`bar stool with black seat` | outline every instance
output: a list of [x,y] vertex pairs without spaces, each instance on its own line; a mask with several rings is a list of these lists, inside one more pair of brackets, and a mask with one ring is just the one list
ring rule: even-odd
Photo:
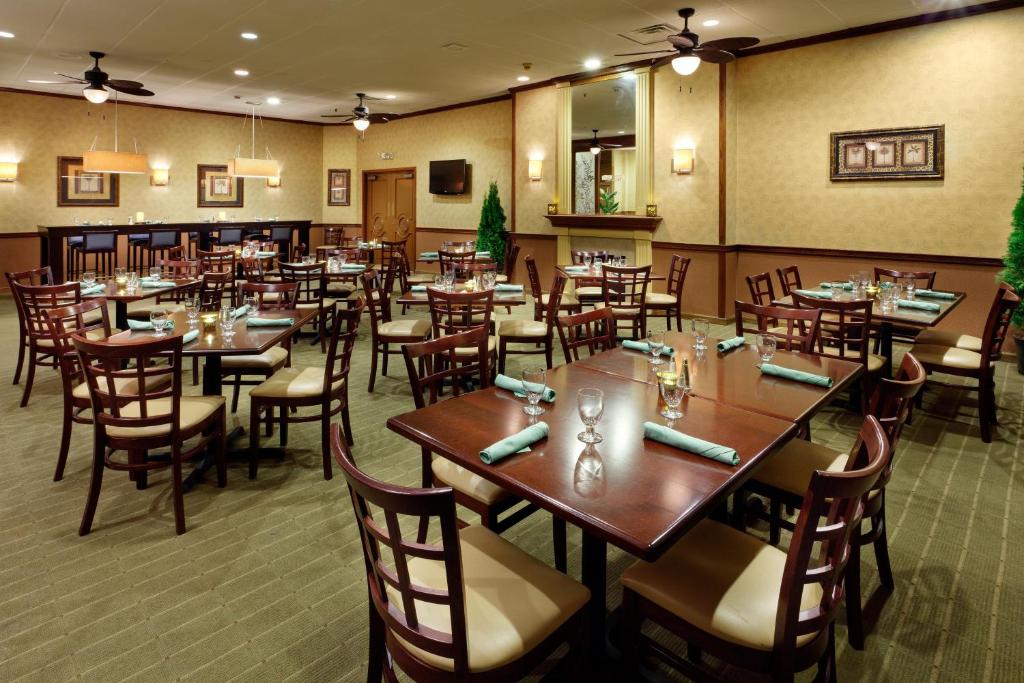
[[[498,372],[505,373],[506,355],[531,355],[544,354],[547,369],[552,369],[553,343],[554,331],[567,278],[559,273],[555,277],[549,294],[543,321],[523,319],[509,319],[500,321],[497,327],[498,345]],[[521,344],[532,345],[531,349],[510,349],[508,344]]]
[[401,346],[427,339],[431,333],[431,320],[401,318],[396,320],[392,319],[391,304],[391,291],[394,282],[388,282],[374,270],[367,270],[362,274],[361,279],[371,326],[371,360],[367,392],[373,393],[377,373],[378,355],[382,355],[382,375],[387,376],[389,356],[402,354],[401,348],[392,348],[393,345]]
[[[94,420],[94,447],[92,472],[86,507],[78,534],[83,535],[90,533],[97,508],[104,470],[126,471],[134,476],[138,488],[145,488],[147,473],[154,469],[170,467],[176,531],[180,535],[186,532],[182,483],[182,464],[209,450],[216,462],[218,487],[226,486],[225,437],[225,399],[220,396],[182,396],[182,336],[114,344],[88,340],[75,334],[72,338],[88,386]],[[134,381],[137,392],[137,399],[122,405],[116,392],[117,385]],[[147,458],[147,451],[169,448],[169,462]],[[124,460],[114,458],[119,450],[128,454]],[[198,440],[188,448],[184,443],[194,438]],[[167,375],[171,378],[170,386],[165,383]]]
[[[169,258],[170,251],[180,246],[181,233],[177,230],[161,229],[150,231],[147,242],[137,245],[147,268],[158,265],[160,261]],[[142,267],[142,263],[137,262],[137,267]]]
[[[269,420],[275,408],[278,412],[281,447],[287,446],[288,423],[320,422],[323,473],[326,480],[330,480],[333,475],[330,457],[329,434],[331,418],[340,414],[348,443],[353,442],[349,413],[348,381],[351,364],[351,358],[364,305],[360,299],[353,308],[337,311],[333,316],[327,333],[330,338],[324,367],[288,367],[280,369],[250,392],[250,444],[249,479],[255,479],[257,474],[257,450],[259,443],[259,423],[261,414],[265,411]],[[318,407],[320,411],[313,415],[293,414],[291,410]]]
[[[85,231],[82,236],[84,240],[78,245],[72,245],[71,250],[74,257],[70,274],[72,279],[78,279],[81,273],[87,270],[93,270],[99,275],[113,275],[114,271],[118,266],[117,241],[118,233],[114,231]],[[88,257],[93,256],[93,268],[88,267]]]
[[[622,626],[625,661],[637,666],[647,652],[695,680],[711,680],[716,676],[700,663],[704,650],[725,664],[770,675],[773,681],[793,681],[795,673],[817,665],[817,680],[835,681],[835,627],[850,555],[851,537],[861,520],[862,498],[877,482],[890,454],[883,427],[870,415],[862,424],[851,467],[842,472],[814,471],[806,488],[792,541],[787,553],[753,536],[716,521],[703,520],[653,563],[638,561],[622,574]],[[640,632],[644,622],[649,620],[688,643],[689,659],[683,659]]]
[[294,229],[293,226],[271,226],[269,241],[274,242],[277,247],[279,253],[285,254],[289,253],[292,245]]
[[[369,626],[368,681],[396,681],[395,663],[413,681],[519,681],[530,674],[564,644],[569,643],[569,666],[577,671],[584,662],[585,610],[591,595],[580,583],[550,568],[496,534],[480,526],[459,527],[451,488],[407,488],[380,482],[357,469],[336,426],[332,428],[331,448],[348,484],[348,492],[359,529],[369,592]],[[403,538],[402,526],[421,521],[438,523],[440,543],[412,542]],[[381,515],[376,520],[370,505]]]
[[211,235],[211,243],[221,247],[233,246],[241,244],[243,237],[243,229],[234,227],[224,227],[219,229],[216,235]]
[[76,282],[54,285],[25,285],[13,280],[11,286],[20,309],[24,312],[25,328],[27,344],[26,353],[27,368],[26,383],[24,387],[20,407],[27,407],[34,383],[37,367],[59,368],[59,360],[53,342],[48,320],[48,310],[81,303],[80,284]]
[[579,350],[585,346],[591,356],[599,352],[614,349],[617,341],[616,321],[611,309],[599,308],[574,314],[558,317],[557,322],[558,332],[566,363],[570,363],[580,360]]
[[51,267],[46,266],[39,268],[13,272],[5,272],[5,277],[15,302],[19,325],[18,357],[12,384],[17,385],[20,381],[25,358],[30,346],[27,320],[21,298],[13,285],[16,282],[25,285],[33,286],[54,284]]
[[670,263],[666,293],[650,292],[646,293],[645,306],[648,314],[664,312],[667,329],[672,331],[672,320],[674,316],[677,330],[682,331],[682,298],[686,275],[691,260],[678,254],[673,254]]
[[776,273],[779,280],[783,296],[789,296],[796,290],[803,288],[797,264],[788,266],[776,269]]
[[140,233],[130,233],[127,237],[128,250],[127,251],[127,267],[129,271],[142,272],[144,261],[141,253],[143,245],[149,244],[150,235],[147,231]]
[[647,332],[647,320],[645,304],[652,266],[611,266],[605,265],[602,269],[602,288],[604,300],[595,304],[595,308],[610,308],[620,327],[627,322],[633,339],[643,339]]

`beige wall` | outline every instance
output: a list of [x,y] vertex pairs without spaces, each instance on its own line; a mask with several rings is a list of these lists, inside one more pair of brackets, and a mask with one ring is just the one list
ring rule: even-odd
[[[955,255],[1000,256],[1004,252],[1010,212],[1019,193],[1024,147],[1024,9],[1017,9],[741,59],[737,64],[738,135],[736,141],[738,175],[731,190],[737,194],[737,219],[729,238],[736,243],[858,249]],[[946,143],[945,181],[864,182],[830,183],[828,145],[830,132],[945,123]]]
[[[322,218],[324,223],[361,224],[360,199],[361,188],[360,175],[357,166],[357,150],[358,140],[353,128],[349,126],[329,126],[323,128],[322,150],[323,166],[320,179],[320,194],[319,201],[322,207]],[[351,173],[350,206],[327,206],[327,173],[328,169],[349,169]],[[376,134],[378,128],[373,128],[372,132]]]
[[[57,156],[80,156],[99,134],[99,148],[113,148],[113,123],[99,117],[113,114],[113,104],[92,105],[82,99],[0,92],[0,159],[20,160],[18,182],[0,184],[0,232],[33,232],[37,224],[71,224],[74,217],[123,223],[135,212],[144,211],[148,218],[187,222],[214,216],[217,210],[196,207],[196,164],[222,164],[235,154],[235,146],[250,138],[241,131],[241,118],[119,104],[119,149],[132,150],[134,137],[153,164],[162,163],[170,165],[170,184],[164,188],[151,187],[148,175],[125,175],[121,177],[119,207],[56,207]],[[321,126],[267,121],[257,131],[257,145],[267,144],[282,166],[282,188],[267,188],[263,179],[245,179],[244,207],[226,210],[237,218],[278,215],[283,219],[321,220],[320,177],[323,166]],[[252,148],[243,147],[244,155]]]
[[[555,86],[517,92],[514,98],[516,131],[516,147],[514,152],[516,163],[516,232],[553,233],[551,226],[544,216],[547,212],[547,204],[554,201],[557,191],[557,95]],[[531,181],[527,176],[529,158],[543,158],[542,177],[540,181]]]

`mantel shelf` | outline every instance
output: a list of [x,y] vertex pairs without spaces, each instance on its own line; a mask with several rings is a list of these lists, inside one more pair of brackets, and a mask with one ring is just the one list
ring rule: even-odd
[[618,230],[643,230],[653,233],[663,219],[657,216],[653,217],[633,215],[572,214],[547,214],[546,217],[554,227]]

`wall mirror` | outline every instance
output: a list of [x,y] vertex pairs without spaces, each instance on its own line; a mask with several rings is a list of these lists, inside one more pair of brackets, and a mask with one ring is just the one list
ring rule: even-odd
[[572,212],[576,214],[636,214],[643,203],[637,197],[636,75],[630,72],[571,85],[571,178]]

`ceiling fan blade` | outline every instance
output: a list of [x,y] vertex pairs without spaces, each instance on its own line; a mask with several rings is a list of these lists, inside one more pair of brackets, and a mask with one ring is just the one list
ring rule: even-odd
[[600,147],[604,149],[617,148],[622,147],[622,145],[616,144],[606,143],[602,143],[601,142]]
[[389,113],[371,113],[366,117],[372,122],[388,122],[389,120],[398,116],[397,114]]
[[705,48],[710,48],[732,52],[752,47],[760,42],[759,39],[752,37],[733,37],[703,42],[700,47]]
[[731,62],[736,58],[732,53],[716,49],[706,49],[702,47],[693,50],[693,54],[699,57],[702,61],[719,64]]
[[144,89],[144,84],[137,81],[114,79],[110,79],[104,84],[114,87],[137,89]]
[[118,85],[114,85],[113,82],[108,82],[104,85],[112,89],[125,94],[137,96],[153,96],[155,93],[144,88],[129,87],[125,87]]
[[668,36],[667,41],[677,48],[689,48],[694,47],[694,43],[692,39],[686,36],[679,35]]
[[36,84],[43,84],[66,85],[82,85],[83,83],[79,81],[61,81],[41,80],[31,79],[26,81],[29,83]]
[[331,114],[321,115],[321,117],[326,118],[341,118],[346,120],[342,122],[353,120],[357,117],[350,114],[344,114],[339,113],[335,114]]
[[55,74],[64,78],[68,79],[73,82],[83,84],[88,84],[88,81],[79,77],[69,75],[58,72],[54,72]]
[[641,56],[647,55],[666,54],[674,52],[674,50],[657,50],[655,51],[640,52],[630,53],[619,53],[612,56],[618,57]]

